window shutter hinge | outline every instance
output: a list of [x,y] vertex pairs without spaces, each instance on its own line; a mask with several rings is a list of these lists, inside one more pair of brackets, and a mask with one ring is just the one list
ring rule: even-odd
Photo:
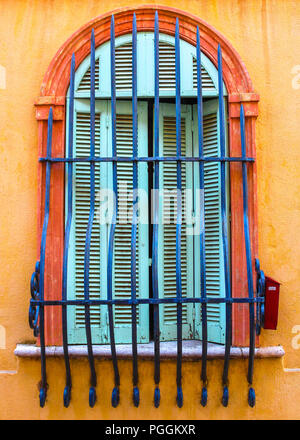
[[196,316],[194,315],[196,315],[195,311],[195,307],[193,307],[192,314],[192,320],[195,321]]
[[153,266],[152,265],[152,258],[149,258],[148,263],[149,267]]

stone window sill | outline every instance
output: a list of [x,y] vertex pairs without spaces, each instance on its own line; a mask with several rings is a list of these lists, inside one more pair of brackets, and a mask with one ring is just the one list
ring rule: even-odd
[[[202,346],[201,341],[196,341],[183,341],[183,360],[188,361],[196,361],[202,358]],[[279,358],[283,357],[285,353],[283,347],[279,345],[275,346],[259,347],[255,349],[255,358]],[[17,357],[24,358],[40,358],[40,347],[33,344],[17,344],[16,348],[14,352]],[[161,360],[167,360],[176,359],[177,355],[177,344],[175,340],[171,342],[161,342],[160,347],[160,356]],[[151,342],[146,344],[138,344],[138,353],[139,359],[149,360],[154,359],[154,344]],[[225,347],[221,345],[209,343],[207,353],[208,359],[224,359]],[[93,345],[94,358],[107,359],[111,359],[111,354],[110,345]],[[87,345],[69,345],[69,356],[72,358],[78,358],[87,357]],[[132,359],[132,351],[131,344],[118,344],[116,348],[118,359]],[[249,352],[249,347],[231,347],[231,359],[243,359],[248,358]],[[63,346],[47,346],[46,351],[47,357],[63,357]]]

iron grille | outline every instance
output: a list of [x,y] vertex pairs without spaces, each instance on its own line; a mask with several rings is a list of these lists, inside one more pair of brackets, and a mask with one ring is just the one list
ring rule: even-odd
[[[220,147],[220,157],[203,157],[203,123],[200,32],[197,27],[196,65],[199,157],[187,157],[182,155],[181,148],[180,46],[179,21],[176,19],[175,38],[176,131],[176,157],[160,157],[159,152],[159,21],[157,11],[155,17],[154,44],[154,80],[155,84],[154,105],[154,157],[137,157],[137,34],[136,15],[133,16],[132,35],[132,130],[133,157],[118,157],[116,146],[116,103],[115,30],[114,15],[111,19],[111,109],[112,131],[112,157],[95,157],[95,44],[94,29],[91,34],[91,62],[89,71],[90,85],[90,157],[73,157],[73,130],[75,59],[74,53],[71,61],[68,142],[66,157],[55,158],[51,156],[53,112],[50,107],[48,122],[47,155],[39,159],[46,167],[44,218],[41,238],[40,259],[32,276],[29,321],[35,336],[40,336],[41,356],[41,383],[39,396],[41,408],[45,405],[47,390],[44,313],[47,306],[60,306],[62,311],[63,346],[66,375],[66,384],[63,396],[64,406],[69,407],[72,385],[68,346],[67,321],[67,306],[84,305],[86,335],[90,373],[89,404],[92,408],[95,404],[97,380],[91,330],[90,307],[95,305],[108,307],[110,342],[115,384],[111,400],[113,408],[118,406],[120,379],[113,324],[113,305],[131,306],[132,333],[133,403],[137,408],[140,399],[139,390],[137,342],[137,305],[142,304],[153,305],[154,351],[154,404],[157,408],[160,403],[160,348],[159,305],[165,303],[175,304],[177,308],[177,405],[182,408],[183,402],[182,377],[182,309],[184,303],[192,303],[201,305],[202,325],[202,355],[201,378],[203,383],[201,401],[202,406],[207,405],[207,305],[225,303],[226,307],[226,325],[222,404],[227,407],[229,399],[228,380],[230,353],[232,342],[232,303],[244,303],[249,304],[250,334],[248,370],[247,378],[249,383],[248,400],[250,406],[255,406],[255,392],[252,386],[255,345],[255,303],[258,311],[264,299],[260,294],[254,295],[248,211],[247,164],[253,164],[254,158],[246,157],[245,120],[244,110],[241,104],[240,121],[242,153],[241,157],[227,157],[225,153],[225,125],[223,91],[222,58],[221,46],[218,47],[218,83]],[[158,220],[159,198],[154,199],[154,220],[152,242],[152,276],[153,298],[136,298],[136,243],[137,225],[136,210],[133,210],[131,237],[131,297],[127,299],[113,299],[112,276],[114,239],[118,209],[116,196],[110,230],[107,263],[107,299],[90,299],[89,284],[89,276],[91,237],[92,227],[95,215],[95,163],[100,162],[111,162],[113,167],[113,190],[117,195],[117,162],[131,162],[133,166],[133,190],[138,188],[138,162],[154,163],[154,189],[159,189],[159,167],[161,162],[171,161],[177,164],[177,210],[176,233],[176,297],[159,298],[158,267]],[[220,298],[210,298],[206,295],[205,234],[204,227],[200,235],[200,270],[201,298],[187,298],[182,296],[181,271],[182,201],[181,189],[182,183],[182,162],[198,162],[200,175],[200,189],[204,190],[204,162],[220,162],[221,176],[221,194],[222,240],[225,272],[225,296]],[[63,276],[61,300],[46,300],[44,294],[44,278],[47,231],[49,216],[50,184],[51,166],[55,163],[64,163],[68,172],[67,199],[67,217],[65,229],[63,264]],[[248,286],[248,298],[233,298],[231,294],[227,224],[225,176],[226,164],[230,162],[240,163],[242,167],[243,191],[243,210]],[[84,265],[84,299],[69,300],[67,294],[68,252],[72,220],[73,180],[73,164],[78,162],[85,163],[90,166],[90,210],[85,242]],[[201,223],[204,224],[204,200],[201,200],[200,211]]]

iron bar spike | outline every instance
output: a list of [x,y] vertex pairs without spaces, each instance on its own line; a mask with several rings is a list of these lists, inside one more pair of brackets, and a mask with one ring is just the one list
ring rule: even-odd
[[[95,208],[95,163],[93,159],[95,155],[95,43],[94,28],[91,34],[91,45],[90,88],[90,210],[86,234],[84,262],[84,297],[87,301],[89,298],[89,284],[90,252],[91,239],[94,216]],[[91,376],[90,380],[89,399],[89,403],[90,407],[94,407],[96,400],[96,395],[97,377],[96,373],[93,353],[92,340],[90,317],[90,307],[87,303],[85,306],[85,324],[89,363]]]
[[[47,161],[46,168],[45,197],[44,214],[44,219],[42,231],[40,255],[40,297],[41,303],[40,303],[39,326],[41,353],[41,379],[39,396],[40,398],[40,406],[44,407],[46,399],[48,386],[47,382],[46,369],[45,340],[45,330],[44,307],[43,303],[44,299],[45,279],[44,280],[45,268],[45,259],[46,247],[47,233],[49,218],[50,196],[51,165],[51,163]],[[50,108],[48,119],[47,146],[47,157],[51,158],[52,146],[53,111],[51,106]]]
[[[158,194],[159,188],[159,162],[155,161],[154,164],[154,217],[153,226],[152,249],[152,280],[153,298],[157,299],[159,298],[158,275],[158,234],[159,198]],[[154,156],[159,157],[159,22],[158,13],[156,10],[155,15],[154,44],[154,89],[155,93],[154,106]],[[154,395],[154,404],[157,409],[160,403],[160,391],[159,387],[160,377],[160,342],[159,319],[159,304],[153,305],[154,337],[154,380],[156,385]]]
[[[206,276],[205,253],[205,204],[204,181],[204,163],[202,160],[199,164],[200,196],[200,283],[201,297],[206,299]],[[203,113],[201,63],[201,51],[199,27],[197,25],[197,102],[198,130],[199,158],[203,158]],[[201,377],[203,384],[201,395],[201,402],[202,406],[206,406],[207,402],[207,307],[206,303],[202,303],[201,310],[202,334],[202,356]]]
[[[177,380],[177,404],[180,409],[183,404],[182,377],[182,304],[180,301],[182,298],[181,262],[181,240],[182,218],[182,194],[181,192],[182,188],[181,161],[177,159],[177,208],[176,231],[176,294],[178,302],[177,305]],[[178,17],[176,18],[175,41],[175,69],[176,91],[176,153],[177,157],[181,156],[181,100],[180,67],[180,46],[179,23]]]
[[[228,242],[227,229],[226,202],[226,173],[225,162],[221,162],[220,166],[221,168],[221,210],[222,232],[223,254],[224,260],[225,282],[225,294],[226,298],[230,298],[231,294],[229,264]],[[232,318],[232,303],[226,303],[226,321],[225,344],[225,353],[223,373],[223,392],[222,403],[224,407],[228,406],[229,397],[228,382],[228,376],[231,344]],[[223,84],[222,61],[222,53],[220,45],[218,47],[218,71],[219,117],[220,145],[220,154],[222,158],[225,157],[225,128],[224,107]]]
[[[136,158],[138,154],[137,145],[138,127],[137,110],[137,32],[136,15],[134,12],[133,16],[132,39],[132,122],[133,137],[132,139],[133,147],[133,211],[131,237],[131,296],[132,300],[136,300],[136,255],[137,223],[138,219],[137,218],[136,205],[138,202],[137,194],[138,180],[138,173],[137,162],[134,158]],[[133,374],[133,403],[138,408],[140,400],[138,384],[138,370],[137,347],[137,321],[136,304],[132,304],[132,332]]]
[[[249,227],[248,204],[248,188],[247,167],[246,163],[242,163],[243,189],[243,211],[244,229],[247,270],[248,292],[249,299],[254,298],[253,287],[252,258],[251,254],[250,231]],[[255,333],[254,310],[254,303],[249,303],[249,325],[250,337],[249,350],[248,373],[248,381],[249,385],[248,398],[248,403],[252,408],[255,404],[255,392],[253,387],[251,386],[253,381],[254,358],[255,348]],[[240,112],[241,142],[242,157],[246,157],[246,147],[245,124],[245,117],[243,105],[241,105]]]
[[[68,202],[67,217],[64,241],[63,266],[62,281],[62,300],[67,300],[67,287],[68,265],[68,257],[70,237],[70,233],[72,221],[73,193],[73,162],[68,162],[67,167],[67,198]],[[64,406],[68,408],[71,398],[71,389],[72,385],[70,365],[68,349],[67,315],[67,307],[63,305],[62,308],[62,321],[63,343],[64,358],[66,373],[66,385],[64,389],[63,398]],[[71,61],[70,78],[69,114],[68,139],[68,149],[67,154],[68,158],[73,158],[73,138],[74,116],[74,91],[75,69],[75,56],[73,52]]]
[[[111,302],[113,295],[112,296],[113,283],[113,258],[114,240],[118,210],[118,197],[117,174],[117,163],[113,161],[113,180],[114,202],[115,203],[110,231],[108,253],[107,278],[107,299]],[[114,15],[112,15],[111,22],[111,111],[112,133],[112,156],[117,156],[116,135],[116,93],[115,70],[115,26]],[[113,308],[112,303],[108,303],[108,313],[109,321],[110,341],[113,367],[114,369],[114,378],[115,386],[112,392],[112,406],[116,408],[119,403],[119,394],[120,378],[117,359],[115,343]]]

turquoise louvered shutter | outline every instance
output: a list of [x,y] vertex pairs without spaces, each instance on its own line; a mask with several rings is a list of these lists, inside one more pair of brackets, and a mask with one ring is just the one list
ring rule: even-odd
[[[132,162],[119,162],[117,166],[118,188],[118,215],[114,243],[113,282],[113,290],[114,298],[127,299],[131,297],[131,240],[132,218],[132,187],[133,167]],[[140,191],[139,198],[139,214],[143,211],[142,222],[137,224],[137,238],[136,242],[137,256],[137,298],[149,298],[149,256],[148,233],[148,207],[147,203],[148,179],[147,164],[141,161],[138,165],[138,186]],[[121,157],[132,156],[132,102],[117,102],[116,128],[117,148],[117,155]],[[131,306],[115,305],[114,310],[114,319],[115,337],[117,343],[131,343]],[[148,148],[147,103],[138,103],[138,156],[148,156]],[[139,343],[148,342],[149,338],[149,305],[138,305],[137,310],[137,335]],[[112,164],[109,164],[109,184],[112,189]],[[111,142],[109,143],[108,155],[112,155]]]
[[[114,248],[113,279],[113,288],[114,298],[130,298],[131,292],[131,228],[132,206],[132,163],[122,163],[117,164],[119,215],[115,233]],[[84,299],[83,290],[84,252],[86,229],[89,215],[90,197],[90,171],[88,163],[77,163],[74,172],[74,188],[73,221],[71,235],[70,261],[68,279],[68,292],[69,298]],[[100,222],[96,214],[93,227],[90,262],[90,299],[107,298],[107,250],[110,224]],[[148,286],[149,282],[148,225],[148,211],[145,218],[145,212],[143,224],[138,224],[137,245],[137,296],[148,298],[149,294]],[[75,100],[75,153],[78,157],[89,157],[90,139],[89,105],[87,100]],[[112,154],[111,145],[111,132],[110,103],[103,101],[96,103],[96,154],[105,157]],[[117,155],[122,156],[132,156],[132,116],[131,103],[123,102],[117,104]],[[116,305],[114,309],[114,318],[115,338],[117,343],[131,343],[131,307]],[[91,317],[92,337],[94,343],[109,343],[107,306],[91,306]],[[75,344],[86,343],[84,306],[70,307],[69,316],[69,342]],[[138,154],[146,157],[148,153],[147,130],[147,106],[143,103],[139,103],[138,110]],[[138,342],[147,342],[149,338],[149,306],[145,305],[137,307],[137,320]],[[112,189],[112,165],[105,163],[96,163],[96,191],[102,189]],[[139,163],[138,182],[139,187],[147,193],[148,188],[147,163]],[[100,198],[96,197],[95,211],[100,213]]]
[[[160,189],[164,189],[163,196],[160,191],[158,258],[159,294],[160,298],[176,297],[176,196],[177,180],[176,162],[166,162],[160,165]],[[186,233],[191,226],[188,219],[183,216],[182,231],[181,261],[182,281],[182,297],[193,297],[193,236]],[[176,128],[175,105],[171,104],[160,104],[160,156],[176,156]],[[161,340],[177,340],[177,304],[162,304],[160,308],[160,322]],[[192,156],[192,129],[191,106],[182,106],[182,120],[181,124],[182,136],[182,155]],[[193,308],[192,304],[183,304],[183,339],[189,339],[193,338],[193,319],[192,314]],[[186,190],[193,190],[192,163],[182,163],[182,173],[183,207],[186,201]]]
[[[218,162],[204,163],[205,228],[205,247],[206,269],[206,288],[207,296],[213,298],[225,296],[224,283],[224,270],[222,240],[221,210],[220,167]],[[204,157],[220,156],[219,127],[218,120],[219,116],[218,109],[218,100],[215,99],[204,102],[203,108]],[[224,304],[208,304],[207,309],[208,333],[208,342],[224,343],[225,329],[225,308]],[[195,296],[200,297],[200,248],[199,235],[195,235],[194,240],[195,284]],[[202,330],[201,325],[201,307],[197,305],[195,308],[195,335],[196,339],[201,339]],[[197,107],[194,105],[194,155],[198,156],[198,136]],[[197,162],[194,166],[195,189],[199,187],[199,166]],[[199,197],[195,197],[195,211],[199,216]]]
[[[73,187],[73,218],[71,231],[68,276],[68,299],[84,299],[84,258],[86,231],[88,222],[90,205],[90,168],[89,163],[79,163],[74,164]],[[106,246],[107,226],[99,224],[95,215],[93,224],[90,257],[90,299],[97,299],[106,298],[106,260],[105,256],[107,252]],[[75,100],[74,149],[74,156],[87,158],[90,154],[90,109],[88,100]],[[96,102],[95,131],[95,155],[100,156],[107,156],[107,102]],[[68,307],[68,327],[69,343],[78,344],[86,342],[84,306],[79,306]],[[91,306],[90,311],[91,318],[92,338],[94,343],[107,343],[106,306]],[[96,163],[95,178],[96,195],[99,189],[107,187],[107,163]],[[96,214],[99,207],[99,201],[96,196],[95,209]]]

